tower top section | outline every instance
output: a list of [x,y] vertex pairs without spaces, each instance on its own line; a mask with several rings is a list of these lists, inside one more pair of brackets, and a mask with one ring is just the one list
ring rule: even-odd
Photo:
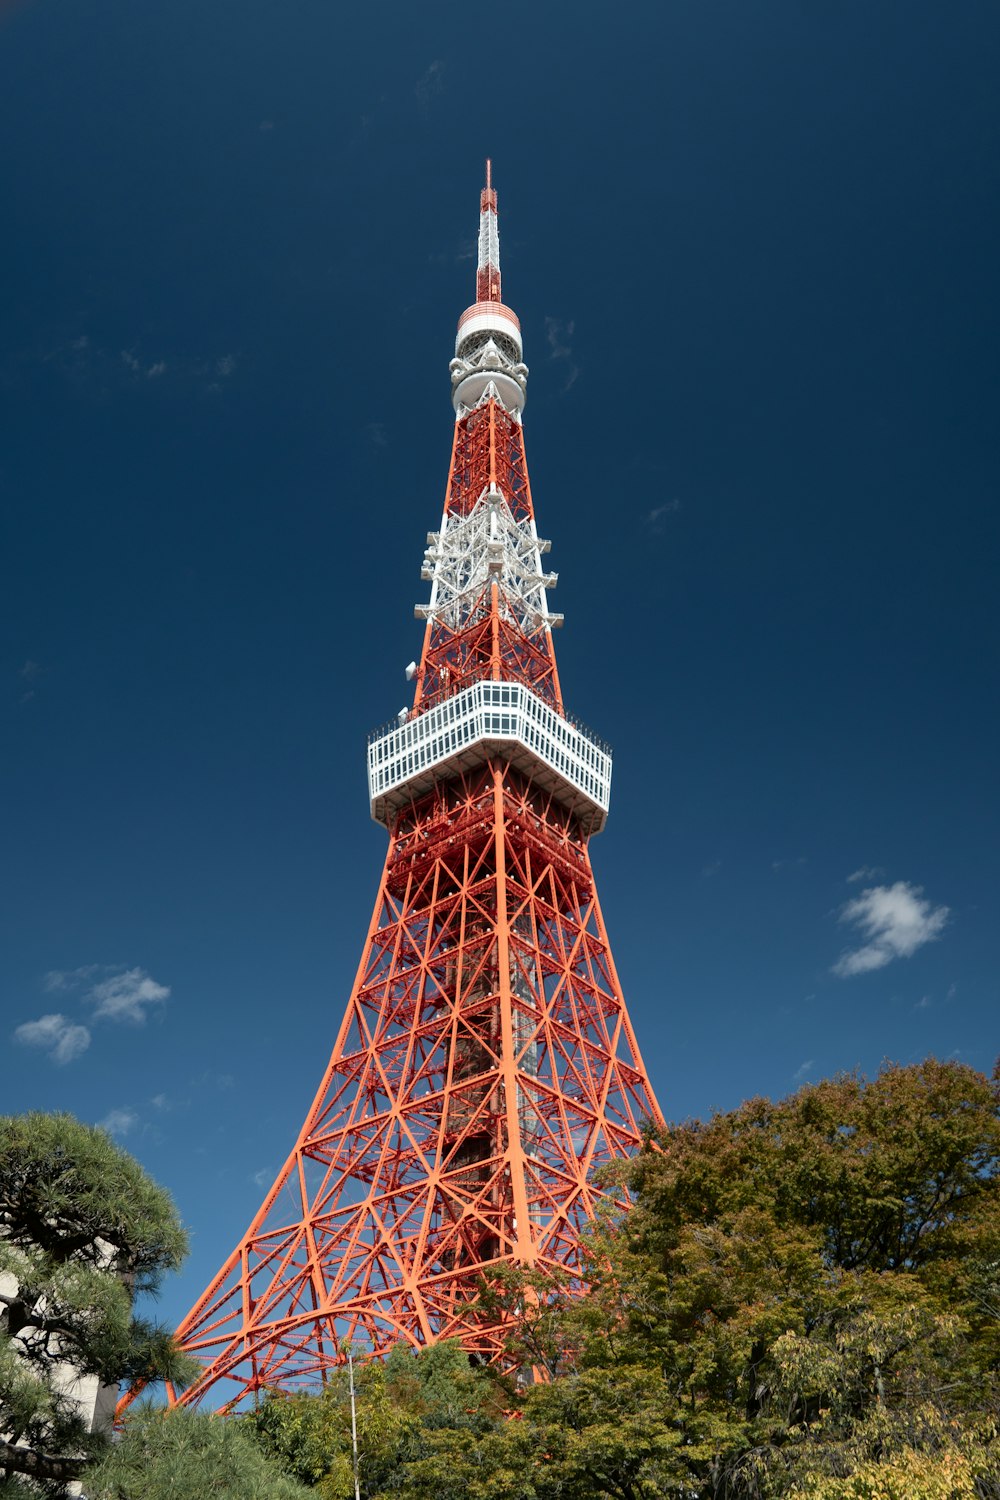
[[459,416],[481,400],[491,380],[494,393],[510,413],[519,419],[525,398],[527,370],[522,363],[522,344],[520,324],[516,314],[502,303],[497,197],[492,181],[492,163],[488,158],[485,167],[485,185],[481,191],[475,302],[464,311],[459,320],[452,366],[453,402]]
[[486,182],[480,196],[480,222],[478,246],[477,283],[477,305],[486,302],[501,304],[501,279],[499,255],[499,243],[496,193],[492,186],[491,159],[486,160]]

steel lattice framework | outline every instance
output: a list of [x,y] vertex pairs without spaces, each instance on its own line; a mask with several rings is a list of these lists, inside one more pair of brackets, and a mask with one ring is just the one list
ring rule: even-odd
[[308,1385],[339,1362],[345,1338],[379,1354],[401,1340],[417,1345],[452,1336],[482,1360],[501,1358],[505,1329],[476,1309],[479,1278],[493,1264],[573,1268],[581,1231],[600,1198],[593,1169],[640,1147],[645,1122],[661,1119],[629,1021],[596,893],[587,842],[606,817],[610,775],[608,750],[565,714],[556,667],[547,594],[557,580],[542,569],[521,426],[527,378],[517,317],[501,303],[496,201],[488,166],[481,207],[477,301],[462,317],[451,370],[457,424],[441,528],[428,536],[423,572],[431,587],[413,706],[368,742],[372,814],[389,828],[389,847],[363,955],[329,1064],[296,1143],[247,1232],[177,1332],[183,1347],[205,1363],[204,1375],[180,1398],[232,1409],[261,1388]]

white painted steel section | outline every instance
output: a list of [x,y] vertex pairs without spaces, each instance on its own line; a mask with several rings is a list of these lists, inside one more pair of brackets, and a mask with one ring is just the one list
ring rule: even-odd
[[499,749],[541,786],[577,814],[587,834],[602,830],[609,807],[612,764],[610,752],[581,728],[566,720],[522,683],[480,681],[390,730],[371,736],[368,746],[369,789],[373,819],[388,826],[397,808],[462,769],[481,763]]
[[500,267],[498,221],[496,212],[490,208],[481,211],[478,247],[478,270],[484,270],[489,266],[499,272]]
[[492,333],[463,344],[464,354],[453,359],[449,366],[452,383],[452,401],[458,415],[463,415],[492,393],[518,421],[525,403],[528,369],[524,363],[511,357],[506,341],[498,345]]
[[528,637],[562,623],[562,617],[548,608],[547,590],[555,586],[558,574],[543,571],[540,554],[549,550],[549,542],[538,539],[533,520],[516,521],[500,488],[485,489],[468,516],[460,518],[445,516],[440,533],[429,533],[421,573],[432,585],[429,604],[415,606],[416,617],[442,623],[457,632],[488,608],[488,584],[496,578],[500,614]]
[[456,338],[456,355],[473,335],[483,332],[504,334],[512,340],[519,353],[522,351],[522,339],[519,321],[514,313],[503,304],[485,302],[472,305],[461,317]]
[[456,414],[460,418],[491,395],[500,402],[508,413],[520,421],[526,398],[525,385],[526,368],[522,365],[523,376],[512,375],[493,369],[481,369],[469,368],[465,374],[456,376],[454,367],[463,363],[455,359],[452,363],[453,369],[453,384],[452,401]]

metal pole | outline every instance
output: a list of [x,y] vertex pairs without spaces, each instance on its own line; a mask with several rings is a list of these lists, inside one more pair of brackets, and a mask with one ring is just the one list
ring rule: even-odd
[[359,1465],[357,1431],[355,1390],[353,1368],[353,1354],[351,1345],[348,1341],[346,1348],[349,1368],[349,1385],[351,1409],[353,1470],[355,1500],[360,1500],[359,1475]]

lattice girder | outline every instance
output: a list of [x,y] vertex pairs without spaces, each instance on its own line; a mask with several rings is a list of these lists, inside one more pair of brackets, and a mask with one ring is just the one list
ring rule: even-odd
[[412,706],[368,742],[371,807],[389,830],[389,846],[371,921],[330,1060],[295,1144],[244,1236],[176,1333],[181,1345],[204,1362],[201,1378],[169,1399],[238,1410],[267,1388],[317,1384],[341,1361],[346,1338],[377,1356],[401,1340],[415,1347],[453,1336],[479,1361],[504,1361],[507,1323],[486,1313],[479,1296],[482,1275],[501,1263],[571,1272],[580,1265],[580,1236],[604,1193],[594,1183],[595,1167],[641,1148],[647,1121],[661,1118],[634,1037],[608,943],[589,858],[588,835],[602,827],[610,793],[611,753],[564,713],[547,598],[556,576],[543,570],[521,425],[527,378],[518,319],[501,301],[496,196],[488,176],[481,204],[477,300],[461,317],[451,371],[456,422],[441,524],[429,537],[423,574],[432,584]]
[[[266,1384],[296,1384],[335,1359],[337,1342],[350,1335],[381,1352],[401,1338],[416,1346],[458,1328],[468,1349],[486,1360],[499,1356],[500,1331],[470,1312],[482,1268],[502,1259],[553,1266],[572,1264],[580,1231],[599,1195],[590,1180],[595,1165],[639,1148],[646,1120],[657,1117],[611,962],[585,845],[558,807],[545,812],[518,771],[498,759],[409,810],[394,833],[364,955],[334,1054],[302,1134],[254,1222],[215,1283],[179,1331],[183,1344],[209,1362],[205,1376],[182,1398],[236,1405]],[[414,874],[413,849],[470,816],[481,836],[441,849]]]

